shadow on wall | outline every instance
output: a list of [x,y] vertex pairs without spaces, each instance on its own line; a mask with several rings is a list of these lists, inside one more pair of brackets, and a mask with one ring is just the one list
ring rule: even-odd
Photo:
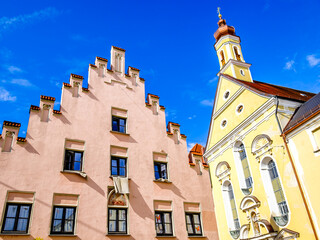
[[132,180],[129,180],[130,188],[130,204],[134,212],[142,218],[144,219],[148,218],[153,220],[154,216],[153,212],[151,210],[144,199],[139,190],[139,186]]
[[66,124],[71,125],[71,122],[65,117],[64,113],[68,113],[67,112],[61,105],[60,107],[60,111],[63,113],[60,115],[55,116],[55,118],[59,119],[62,123]]
[[91,188],[93,189],[100,194],[105,197],[105,191],[97,184],[96,184],[94,180],[88,176],[87,177],[86,179],[85,179],[79,175],[78,174],[65,172],[64,174],[63,172],[63,176],[69,180],[69,181],[83,183],[87,185]]
[[168,184],[169,183],[156,182],[157,186],[161,188],[162,189],[169,190],[173,192],[175,194],[181,198],[185,200],[185,198],[182,194],[180,190],[174,183]]

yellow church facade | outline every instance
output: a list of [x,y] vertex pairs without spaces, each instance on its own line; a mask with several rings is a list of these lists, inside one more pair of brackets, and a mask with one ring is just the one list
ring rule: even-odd
[[214,104],[205,153],[209,166],[219,234],[219,238],[224,240],[231,239],[269,239],[305,239],[309,240],[318,239],[314,222],[296,174],[296,170],[284,139],[283,131],[294,114],[296,109],[313,97],[313,93],[296,90],[260,82],[253,80],[250,71],[251,64],[245,63],[240,43],[240,38],[235,35],[235,29],[227,24],[220,14],[219,27],[214,35],[216,42],[214,46],[220,63],[219,79]]

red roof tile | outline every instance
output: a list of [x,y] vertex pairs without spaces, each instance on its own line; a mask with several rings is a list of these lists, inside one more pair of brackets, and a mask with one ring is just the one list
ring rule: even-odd
[[63,86],[67,87],[71,87],[72,86],[68,83],[63,82]]
[[139,69],[129,66],[129,68],[132,68],[130,69],[137,71],[141,71]]
[[103,61],[108,62],[108,60],[104,58],[96,56],[98,57],[95,57],[99,60]]
[[55,98],[53,97],[41,95],[40,98],[43,100],[51,101],[55,101]]
[[90,67],[97,68],[97,66],[92,64],[89,64]]
[[80,79],[84,79],[84,77],[83,76],[71,73],[71,77]]
[[27,141],[26,138],[21,137],[17,137],[17,142],[21,142],[22,143]]
[[118,50],[126,52],[124,51],[127,51],[123,49],[115,46],[111,46],[114,48]]
[[156,95],[148,93],[148,96],[152,96],[151,97],[159,99],[160,97]]
[[161,105],[159,106],[161,110],[165,110],[165,107]]
[[82,91],[89,92],[89,89],[84,87],[82,87]]
[[20,127],[22,125],[19,123],[8,121],[4,121],[3,124],[3,126],[18,127]]
[[189,155],[189,164],[193,163],[192,160],[192,155],[202,156],[201,157],[203,166],[205,167],[209,167],[209,166],[205,160],[203,156],[204,152],[204,148],[203,146],[199,144],[195,144],[195,146],[190,150]]
[[36,111],[40,110],[40,107],[33,105],[31,105],[30,108],[30,110],[36,110]]
[[62,112],[58,110],[53,110],[53,114],[62,114]]
[[237,79],[225,74],[220,75],[230,80],[238,83],[256,92],[269,95],[278,96],[278,97],[304,102],[308,100],[314,96],[316,94],[312,93],[303,91],[289,88],[281,86],[265,83],[256,81],[250,82]]
[[141,82],[142,81],[145,81],[145,79],[140,77]]

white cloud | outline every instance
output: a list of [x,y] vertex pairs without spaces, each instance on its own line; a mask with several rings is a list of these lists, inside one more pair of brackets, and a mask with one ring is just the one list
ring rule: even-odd
[[189,116],[188,119],[191,120],[197,117],[195,116],[197,115],[191,115],[193,116]]
[[15,66],[10,66],[9,65],[8,70],[10,73],[22,72],[23,71],[19,68]]
[[211,84],[218,80],[218,77],[216,76],[214,77],[208,81],[208,84]]
[[188,143],[187,146],[187,151],[189,152],[193,147],[196,143],[192,142],[190,143]]
[[286,62],[285,65],[284,69],[287,70],[294,70],[295,72],[295,70],[294,66],[295,62],[294,60],[290,60]]
[[308,55],[306,58],[309,63],[310,66],[312,67],[316,66],[320,64],[320,58],[317,58],[314,54],[312,55]]
[[9,92],[5,89],[4,88],[0,88],[0,101],[12,101],[12,102],[16,101],[16,97],[15,96],[11,96]]
[[55,16],[59,14],[59,11],[54,8],[50,7],[40,10],[41,11],[36,11],[30,14],[26,14],[13,17],[9,18],[8,17],[4,17],[0,18],[0,32],[2,32],[8,29],[26,24],[31,23],[34,21],[49,18]]
[[202,100],[200,103],[201,105],[208,106],[212,107],[213,105],[213,100],[209,100],[205,99],[206,100]]
[[28,80],[24,79],[12,79],[11,82],[12,84],[16,84],[21,86],[28,87],[33,86]]

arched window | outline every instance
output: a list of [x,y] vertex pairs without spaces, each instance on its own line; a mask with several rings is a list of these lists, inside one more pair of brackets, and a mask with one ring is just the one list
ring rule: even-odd
[[276,165],[274,161],[271,157],[265,157],[261,163],[261,172],[264,185],[268,198],[269,205],[272,213],[272,217],[279,226],[284,227],[288,222],[289,218],[289,211],[288,207],[283,190]]
[[241,57],[239,53],[238,54],[238,50],[237,47],[234,47],[234,52],[237,60],[241,61]]
[[253,182],[250,169],[249,166],[245,148],[243,143],[238,141],[235,145],[235,150],[234,148],[235,156],[235,163],[238,171],[237,171],[239,179],[240,186],[242,191],[245,195],[249,195],[252,191]]
[[231,184],[228,180],[223,183],[222,192],[223,190],[223,197],[225,208],[225,209],[229,231],[231,235],[234,239],[238,238],[240,234],[240,225],[234,196],[233,189]]
[[221,57],[221,65],[224,66],[225,64],[225,60],[224,53],[221,49],[220,53]]

